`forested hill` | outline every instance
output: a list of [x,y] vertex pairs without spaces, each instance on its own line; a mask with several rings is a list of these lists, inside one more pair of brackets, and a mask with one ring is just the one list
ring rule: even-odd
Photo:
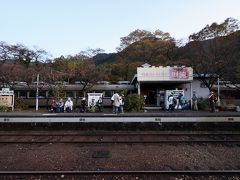
[[[212,48],[213,44],[221,41],[221,48],[224,48],[225,45],[231,48],[228,49],[233,49],[237,50],[240,45],[240,31],[237,31],[227,36],[219,37],[213,39],[209,39],[201,41],[191,41],[183,46],[179,47],[172,41],[160,41],[157,39],[144,39],[134,43],[130,45],[121,51],[116,53],[100,53],[93,57],[94,63],[97,65],[106,65],[123,62],[126,63],[130,63],[137,62],[137,64],[148,62],[148,63],[156,66],[160,65],[164,66],[165,65],[175,65],[179,63],[181,64],[185,62],[180,60],[187,58],[185,57],[192,58],[188,55],[195,53],[191,51],[199,51],[201,47],[200,48],[200,44],[204,46],[207,54],[207,49]],[[220,45],[214,44],[218,47]],[[190,51],[192,53],[187,53]],[[195,45],[198,44],[198,47]]]
[[108,63],[113,63],[116,59],[116,57],[117,53],[108,53],[110,54],[106,53],[100,53],[93,57],[94,63],[97,65]]
[[137,68],[146,62],[155,66],[171,66],[176,65],[183,66],[181,65],[193,67],[194,73],[203,75],[212,74],[214,75],[210,82],[205,82],[207,87],[211,88],[211,86],[216,80],[215,74],[217,74],[224,78],[231,79],[232,81],[235,79],[240,79],[240,30],[225,36],[219,36],[212,39],[198,40],[192,40],[184,46],[178,47],[174,41],[163,41],[158,39],[146,38],[133,43],[118,53],[104,54],[99,54],[94,57],[94,63],[98,66],[109,71],[111,79],[116,79],[127,80],[131,79],[136,72]]

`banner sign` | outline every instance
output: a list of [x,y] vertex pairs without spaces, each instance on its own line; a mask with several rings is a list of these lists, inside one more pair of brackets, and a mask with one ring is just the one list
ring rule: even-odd
[[0,96],[0,106],[4,106],[11,107],[12,105],[13,100],[13,96]]
[[137,68],[137,73],[138,81],[192,81],[193,79],[193,71],[191,67],[171,67],[169,66],[165,67],[159,66],[161,67],[141,67]]
[[12,107],[12,111],[14,108],[14,91],[13,91],[8,88],[2,88],[2,90],[0,92],[0,106],[3,106]]
[[7,96],[14,95],[14,91],[10,91],[9,88],[2,88],[1,92],[0,90],[0,95],[6,95]]
[[103,95],[102,93],[88,93],[88,107],[93,106],[95,106],[100,97],[104,96]]
[[174,80],[178,79],[179,80],[188,80],[189,78],[189,71],[187,67],[171,67],[169,70],[169,78]]

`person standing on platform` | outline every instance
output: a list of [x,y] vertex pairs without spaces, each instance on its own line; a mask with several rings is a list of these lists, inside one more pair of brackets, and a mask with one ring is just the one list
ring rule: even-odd
[[[176,103],[175,105],[173,94],[171,93],[168,98],[168,99],[169,104],[168,111],[174,111],[175,107]],[[176,100],[176,99],[175,98],[175,100]]]
[[212,112],[216,112],[215,103],[216,105],[217,99],[217,98],[213,91],[212,90],[209,96],[209,100],[211,111]]
[[102,112],[102,102],[103,104],[102,96],[100,96],[96,104],[97,108],[98,108],[98,112]]
[[198,111],[198,105],[197,102],[198,104],[197,100],[197,96],[195,91],[193,91],[192,101],[193,105],[192,103],[192,109]]
[[118,93],[116,91],[115,95],[114,93],[111,99],[113,101],[114,111],[113,109],[114,113],[118,113],[119,112],[120,102],[120,97]]
[[87,106],[86,102],[86,98],[84,96],[81,101],[80,108],[80,112],[82,113],[86,112],[86,106]]
[[120,113],[124,113],[124,95],[123,93],[120,97]]

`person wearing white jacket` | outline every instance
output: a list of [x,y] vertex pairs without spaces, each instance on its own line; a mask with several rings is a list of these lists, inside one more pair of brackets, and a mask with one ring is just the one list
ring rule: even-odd
[[120,102],[120,97],[118,93],[116,91],[115,95],[114,93],[111,99],[113,104],[114,109],[113,107],[113,109],[114,113],[118,113],[119,112]]
[[69,97],[65,103],[64,108],[64,112],[67,112],[65,111],[70,112],[73,110],[73,102],[70,97]]

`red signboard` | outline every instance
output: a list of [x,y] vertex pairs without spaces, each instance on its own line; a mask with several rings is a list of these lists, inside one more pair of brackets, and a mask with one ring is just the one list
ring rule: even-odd
[[183,79],[188,79],[189,77],[189,72],[187,67],[171,67],[169,70],[169,76],[170,74],[169,78],[172,79],[177,79],[180,80],[178,79],[182,80],[181,79],[185,80]]

